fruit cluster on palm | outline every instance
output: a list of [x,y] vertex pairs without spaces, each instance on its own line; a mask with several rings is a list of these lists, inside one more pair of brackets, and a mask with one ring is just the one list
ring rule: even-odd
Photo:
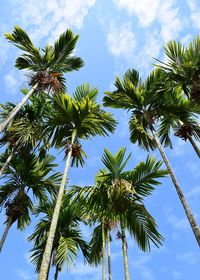
[[[86,158],[82,142],[97,136],[107,136],[115,131],[117,122],[111,113],[106,112],[97,101],[98,89],[85,83],[77,87],[72,95],[66,90],[64,73],[77,70],[83,66],[82,59],[73,55],[78,38],[71,30],[65,31],[53,45],[46,45],[44,49],[35,47],[26,32],[17,26],[11,34],[6,34],[6,38],[24,52],[17,58],[15,67],[29,71],[29,89],[23,88],[24,99],[18,104],[9,103],[1,105],[0,116],[1,147],[6,146],[6,150],[0,157],[0,174],[2,178],[0,189],[0,206],[5,207],[6,227],[0,243],[0,251],[10,228],[16,221],[19,229],[23,229],[30,224],[32,216],[43,216],[35,227],[35,231],[28,239],[34,243],[31,259],[36,268],[39,280],[47,280],[51,266],[55,266],[54,280],[58,279],[59,273],[66,264],[69,268],[74,262],[79,250],[81,250],[86,261],[91,265],[97,265],[102,261],[102,280],[106,280],[106,246],[108,259],[108,278],[112,280],[111,255],[112,228],[117,228],[118,232],[117,236],[122,242],[125,280],[130,280],[128,265],[128,251],[126,235],[128,231],[142,251],[150,251],[152,243],[159,248],[164,240],[158,231],[156,222],[144,205],[146,197],[152,194],[156,186],[160,184],[159,180],[169,174],[179,197],[198,243],[200,246],[200,230],[185,198],[162,145],[172,148],[171,132],[185,141],[189,141],[200,158],[200,151],[196,142],[200,140],[200,132],[198,120],[199,108],[199,67],[200,41],[198,37],[189,47],[185,48],[175,42],[169,43],[165,49],[169,62],[160,64],[143,82],[135,69],[127,70],[121,81],[117,76],[115,84],[116,88],[113,92],[106,92],[103,101],[105,106],[126,110],[132,112],[129,123],[130,141],[149,152],[157,147],[168,170],[161,169],[162,162],[150,156],[129,171],[125,171],[131,155],[125,156],[126,151],[123,147],[114,155],[106,148],[102,157],[104,168],[99,171],[92,186],[66,188],[69,168],[83,166]],[[48,153],[50,149],[62,152],[65,165],[62,175],[55,171],[57,164],[52,162],[56,159]],[[81,232],[81,222],[94,228],[91,241],[87,244]]]

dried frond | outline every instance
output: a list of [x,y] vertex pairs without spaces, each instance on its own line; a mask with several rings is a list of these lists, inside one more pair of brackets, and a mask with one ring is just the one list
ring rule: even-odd
[[188,138],[188,137],[193,135],[193,128],[188,124],[184,124],[180,126],[177,130],[174,135],[177,136],[186,141]]

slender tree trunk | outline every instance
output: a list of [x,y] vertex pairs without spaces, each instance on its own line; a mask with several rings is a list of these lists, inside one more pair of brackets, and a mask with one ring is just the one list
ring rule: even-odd
[[60,266],[56,265],[55,275],[54,276],[54,280],[57,280],[58,279],[59,267]]
[[105,226],[103,221],[102,224],[102,280],[106,280],[106,251],[105,251],[106,249],[105,242],[106,244],[105,239],[106,239],[105,236]]
[[111,257],[110,242],[110,232],[108,229],[107,234],[107,247],[108,261],[108,268],[109,280],[112,280],[112,276],[111,261]]
[[0,244],[0,253],[2,250],[2,248],[8,233],[10,228],[13,222],[11,217],[10,219],[9,217],[7,224],[6,222],[6,227],[1,239]]
[[179,185],[179,184],[175,176],[172,168],[166,156],[163,148],[160,142],[154,129],[152,128],[151,130],[155,140],[156,144],[165,163],[170,176],[172,181],[174,185],[180,200],[182,204],[189,222],[191,227],[193,231],[199,246],[200,246],[200,230],[197,224],[190,208]]
[[121,231],[122,247],[123,254],[124,266],[125,280],[130,280],[128,265],[128,259],[127,244],[126,237],[125,228],[122,221],[120,221]]
[[[47,276],[48,268],[50,262],[52,249],[57,225],[61,206],[67,178],[69,168],[70,164],[70,161],[72,153],[72,148],[68,153],[61,183],[55,206],[53,215],[51,223],[47,241],[45,248],[38,278],[38,280],[47,280]],[[76,129],[73,133],[71,142],[73,146],[73,144],[76,136]]]
[[0,171],[0,175],[1,177],[4,172],[6,168],[10,162],[13,156],[13,153],[12,150],[6,161],[2,167]]
[[200,158],[200,150],[195,142],[192,137],[193,136],[188,136],[188,139],[193,147],[195,151],[199,158]]
[[15,107],[11,112],[9,116],[4,121],[0,123],[0,132],[4,130],[6,127],[12,120],[19,111],[21,108],[27,101],[30,97],[35,91],[38,85],[39,84],[35,84],[31,89],[23,98]]

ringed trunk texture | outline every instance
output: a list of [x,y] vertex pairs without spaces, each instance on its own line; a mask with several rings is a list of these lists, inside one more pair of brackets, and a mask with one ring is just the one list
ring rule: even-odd
[[124,226],[122,221],[120,221],[121,228],[121,232],[122,246],[123,256],[124,266],[125,280],[130,280],[130,278],[128,266],[128,257],[127,246],[126,235]]
[[179,184],[175,176],[171,166],[166,156],[163,148],[160,142],[154,129],[151,129],[154,139],[162,157],[164,162],[165,162],[166,166],[172,181],[174,185],[180,200],[184,209],[189,222],[197,241],[197,242],[200,247],[200,229],[197,224],[190,208],[179,185]]
[[12,222],[13,224],[12,218],[9,218],[8,223],[7,221],[6,227],[1,239],[0,244],[0,253],[2,250],[2,248],[4,244],[6,238],[10,228],[12,226]]
[[107,234],[107,247],[108,261],[108,276],[109,280],[112,280],[112,276],[111,261],[111,257],[110,242],[110,232],[108,229]]
[[[72,153],[72,148],[68,153],[61,183],[55,206],[53,215],[47,240],[47,242],[45,248],[38,278],[38,280],[47,280],[48,269],[50,262],[53,244],[54,239],[57,225],[61,206],[67,178],[69,168],[70,164],[70,161]],[[76,136],[76,132],[74,132],[72,136],[72,140],[71,142],[73,145]]]
[[102,280],[106,280],[106,251],[105,251],[106,249],[105,242],[106,244],[105,239],[106,239],[105,236],[105,226],[103,222],[102,225]]
[[192,136],[188,136],[188,139],[193,147],[195,151],[199,158],[200,158],[200,150],[197,145],[195,141],[193,140]]
[[35,91],[38,86],[38,84],[35,84],[30,90],[23,98],[15,107],[11,112],[9,116],[4,121],[0,123],[0,132],[4,130],[8,124],[12,121],[15,116],[19,111],[21,108],[27,101]]
[[2,167],[0,171],[0,175],[1,177],[4,172],[6,168],[10,162],[13,156],[13,152],[11,152],[6,161]]
[[58,279],[59,267],[60,266],[56,265],[56,268],[54,276],[54,280],[57,280]]

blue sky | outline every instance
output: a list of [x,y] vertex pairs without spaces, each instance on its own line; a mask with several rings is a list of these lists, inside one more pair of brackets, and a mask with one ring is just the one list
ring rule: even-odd
[[[144,78],[152,68],[153,58],[165,59],[162,46],[171,39],[179,40],[186,44],[200,33],[200,4],[198,0],[145,0],[141,1],[131,0],[75,0],[71,1],[63,0],[36,1],[32,0],[2,0],[0,12],[0,62],[1,104],[7,101],[18,102],[21,98],[20,87],[26,84],[27,76],[23,73],[14,68],[14,61],[20,51],[4,40],[3,32],[11,32],[15,25],[19,25],[29,33],[35,44],[41,47],[47,42],[52,43],[57,36],[68,28],[81,35],[77,45],[76,53],[84,59],[86,65],[78,72],[73,72],[67,76],[67,86],[70,93],[81,83],[88,82],[99,89],[99,101],[101,102],[104,91],[113,89],[113,83],[116,75],[120,76],[130,67],[137,69]],[[153,248],[151,253],[142,253],[137,247],[134,241],[128,236],[129,260],[131,279],[150,280],[196,279],[200,271],[200,257],[197,245],[173,186],[169,179],[165,179],[162,186],[158,186],[154,194],[146,200],[146,205],[150,213],[154,216],[165,239],[163,246],[159,249]],[[132,152],[132,157],[129,163],[130,169],[146,157],[146,153],[129,142],[128,121],[129,117],[126,112],[113,111],[119,122],[115,135],[105,138],[96,138],[88,143],[83,144],[88,157],[87,163],[83,169],[74,169],[69,172],[70,184],[92,184],[95,173],[102,165],[100,160],[104,147],[108,147],[112,152],[116,152],[121,146],[125,146],[128,152]],[[32,231],[36,220],[32,219],[34,223],[23,232],[17,231],[15,224],[10,231],[0,258],[1,269],[0,280],[35,280],[34,267],[29,263],[28,252],[31,246],[26,239]],[[185,195],[199,224],[200,224],[199,203],[200,191],[198,158],[188,143],[174,137],[174,150],[166,150]],[[64,270],[58,279],[85,280],[96,280],[101,279],[101,268],[85,267],[80,257],[71,273]],[[123,266],[120,241],[115,239],[116,232],[113,232],[113,240],[111,249],[113,254],[113,280],[123,280]],[[0,235],[4,228],[4,217],[1,212],[0,221],[1,226]],[[84,227],[85,236],[89,236],[90,232]],[[63,163],[61,163],[58,170],[62,171]],[[61,162],[62,156],[61,154],[57,162]],[[160,158],[158,153],[154,152],[157,158]]]

